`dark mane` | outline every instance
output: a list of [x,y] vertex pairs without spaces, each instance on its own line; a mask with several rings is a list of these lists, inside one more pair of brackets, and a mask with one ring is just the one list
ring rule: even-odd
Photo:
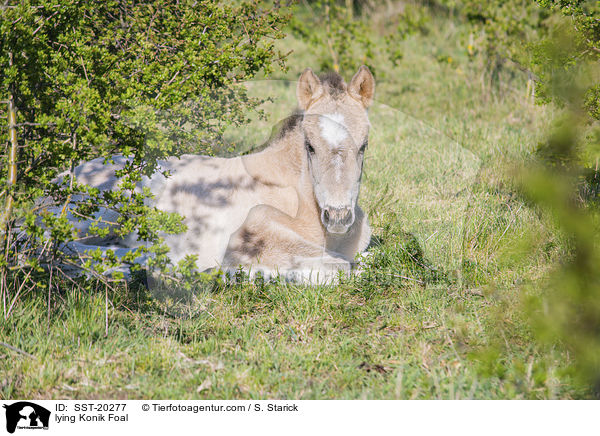
[[296,109],[291,115],[277,123],[272,129],[271,134],[268,140],[261,144],[253,146],[239,155],[246,155],[251,153],[260,152],[274,143],[284,138],[289,133],[299,126],[303,117],[303,113],[300,109]]
[[273,143],[282,139],[289,133],[299,126],[303,117],[303,113],[300,109],[296,109],[292,114],[275,125],[272,130],[271,135],[267,141],[261,145],[255,146],[242,154],[247,154],[261,151],[273,144]]
[[301,122],[303,117],[303,113],[300,109],[296,109],[292,114],[283,120],[273,129],[275,133],[273,134],[271,140],[268,142],[272,142],[278,140],[286,136],[290,132],[296,128]]
[[342,94],[346,91],[346,85],[341,75],[334,71],[323,74],[319,78],[322,84],[326,89],[332,97],[336,98]]

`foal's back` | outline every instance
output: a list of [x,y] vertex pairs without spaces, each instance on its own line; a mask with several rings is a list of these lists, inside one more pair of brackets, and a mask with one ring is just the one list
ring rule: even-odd
[[[261,182],[259,178],[250,176],[244,162],[245,157],[224,158],[195,155],[183,155],[178,158],[174,157],[159,162],[159,169],[171,173],[168,178],[157,172],[151,178],[143,177],[142,186],[148,187],[155,197],[149,203],[162,211],[181,215],[187,228],[183,234],[163,234],[165,241],[170,250],[169,256],[174,263],[178,262],[190,254],[197,255],[196,265],[200,271],[220,266],[232,234],[241,227],[252,208],[261,205],[272,206],[291,216],[296,216],[298,203],[296,190],[292,187],[275,186]],[[79,165],[73,170],[78,182],[106,191],[117,189],[119,182],[115,172],[124,168],[128,158],[121,156],[112,156],[113,163],[105,163],[102,157]],[[106,221],[115,222],[117,217],[115,212],[104,209],[98,214]],[[135,237],[131,235],[119,244],[133,247],[138,244]],[[82,237],[87,233],[89,222],[77,223]],[[89,238],[85,243],[103,245],[99,238]],[[271,162],[265,160],[263,170],[268,173]],[[66,177],[66,172],[59,177]]]

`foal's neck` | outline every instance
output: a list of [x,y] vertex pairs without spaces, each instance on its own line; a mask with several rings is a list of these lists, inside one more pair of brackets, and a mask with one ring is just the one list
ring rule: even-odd
[[282,131],[271,142],[269,146],[263,150],[243,157],[246,169],[255,180],[268,186],[287,187],[295,188],[299,197],[299,208],[310,214],[319,213],[308,168],[308,163],[304,145],[304,135],[301,125],[301,115],[294,114],[295,119],[289,118],[284,124]]
[[308,165],[304,149],[304,136],[300,122],[296,122],[292,127],[285,128],[264,150],[243,157],[244,163],[251,176],[259,182],[271,186],[287,187],[291,186],[303,191],[306,177],[308,173]]

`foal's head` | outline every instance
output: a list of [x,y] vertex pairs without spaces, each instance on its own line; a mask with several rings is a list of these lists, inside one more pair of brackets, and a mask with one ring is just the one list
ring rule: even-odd
[[304,146],[307,157],[309,174],[312,179],[315,196],[321,212],[321,221],[329,233],[346,233],[355,220],[355,209],[359,191],[364,155],[368,142],[369,122],[366,109],[371,104],[375,85],[374,79],[367,66],[362,66],[347,85],[337,73],[331,73],[319,79],[310,69],[304,71],[299,79],[297,94],[299,105],[303,112],[302,126],[304,134]]

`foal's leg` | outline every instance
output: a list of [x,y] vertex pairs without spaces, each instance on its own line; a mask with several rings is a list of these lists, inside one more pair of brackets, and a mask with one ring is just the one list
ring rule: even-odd
[[339,270],[347,272],[351,267],[350,259],[345,258],[342,254],[325,249],[325,240],[321,230],[290,216],[271,206],[261,205],[253,208],[244,223],[231,237],[223,262],[224,268],[235,268],[239,266],[256,270],[267,269],[266,273],[277,273],[296,279],[304,280],[318,277],[318,281],[328,281],[336,275]]

